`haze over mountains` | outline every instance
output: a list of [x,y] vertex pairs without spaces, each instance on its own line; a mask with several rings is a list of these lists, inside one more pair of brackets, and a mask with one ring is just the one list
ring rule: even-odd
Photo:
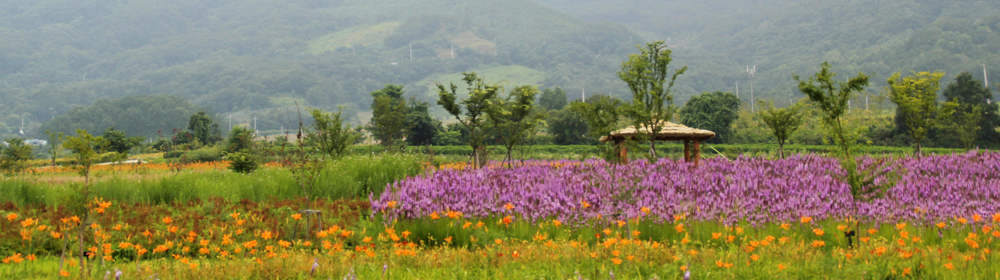
[[[503,0],[471,1],[421,0],[332,1],[310,0],[136,0],[128,1],[94,0],[65,1],[7,0],[0,4],[0,121],[0,138],[15,136],[24,118],[27,134],[40,138],[46,123],[78,106],[92,105],[97,99],[152,94],[176,95],[238,123],[248,123],[255,115],[262,131],[296,126],[293,104],[330,109],[341,106],[363,119],[372,98],[367,93],[390,83],[406,84],[407,95],[435,103],[428,85],[453,81],[462,71],[475,71],[511,87],[520,84],[563,87],[576,100],[582,91],[627,97],[625,88],[615,75],[621,62],[643,41],[666,40],[675,49],[673,67],[688,66],[689,72],[678,79],[678,103],[702,91],[733,91],[739,82],[743,99],[749,83],[745,65],[756,65],[755,90],[758,98],[785,100],[794,93],[791,75],[810,76],[822,61],[830,61],[841,74],[876,73],[874,92],[893,71],[946,70],[946,80],[965,70],[982,79],[982,64],[1000,71],[1000,3],[984,1],[918,1],[914,0],[826,1],[761,0],[757,1],[635,1]],[[113,124],[130,121],[126,116],[105,120]]]

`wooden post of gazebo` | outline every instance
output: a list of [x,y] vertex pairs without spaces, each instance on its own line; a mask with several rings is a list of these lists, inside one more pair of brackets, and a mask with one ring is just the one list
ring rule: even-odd
[[[684,141],[684,158],[687,163],[693,160],[696,167],[700,164],[700,143],[714,137],[715,133],[711,131],[692,128],[683,125],[667,122],[665,122],[662,126],[660,131],[654,137],[654,141]],[[601,137],[600,141],[604,142],[613,141],[620,150],[621,163],[627,163],[628,159],[627,154],[627,149],[625,145],[625,140],[632,139],[638,134],[648,134],[649,130],[644,127],[637,130],[634,125],[630,127],[616,131],[605,137]],[[694,154],[691,153],[691,143],[693,141]]]

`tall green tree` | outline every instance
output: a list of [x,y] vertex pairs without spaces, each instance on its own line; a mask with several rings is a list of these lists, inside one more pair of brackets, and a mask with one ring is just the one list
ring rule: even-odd
[[559,87],[553,88],[548,88],[543,91],[539,98],[538,102],[538,106],[545,109],[550,110],[559,110],[567,105],[567,96],[564,90]]
[[957,137],[962,144],[962,147],[968,150],[972,148],[979,135],[980,131],[982,130],[981,121],[983,117],[982,107],[978,105],[972,107],[972,112],[963,112],[959,111],[953,114],[952,121],[951,130]]
[[708,142],[720,143],[725,141],[730,135],[730,126],[739,116],[740,100],[733,93],[716,91],[711,93],[707,92],[694,96],[680,109],[680,122],[685,125],[695,128],[704,129],[716,132],[716,136]]
[[15,174],[23,172],[27,167],[27,161],[32,159],[32,147],[19,138],[13,138],[7,140],[4,145],[0,145],[0,169],[6,174]]
[[189,120],[187,130],[202,144],[206,144],[206,145],[215,143],[221,140],[222,138],[217,124],[214,124],[212,119],[205,111],[201,111],[192,115]]
[[535,101],[538,91],[535,86],[517,86],[505,99],[495,98],[491,103],[487,112],[490,123],[497,136],[497,140],[502,143],[506,150],[506,154],[504,162],[512,162],[513,158],[513,150],[516,146],[521,144],[530,134],[535,132],[534,128],[540,123],[544,121],[544,114],[538,113],[535,109]]
[[668,66],[672,60],[670,51],[662,40],[646,44],[645,48],[640,47],[640,54],[629,54],[629,60],[622,63],[621,68],[618,74],[621,80],[625,82],[632,94],[633,99],[632,103],[624,108],[625,115],[631,119],[636,128],[646,128],[648,132],[647,140],[650,144],[650,158],[656,158],[655,143],[655,135],[660,132],[667,122],[671,121],[677,109],[673,102],[673,95],[671,91],[674,85],[676,78],[687,70],[686,66],[674,71],[672,75],[668,70]]
[[798,129],[803,124],[803,116],[801,108],[801,103],[797,103],[785,108],[776,109],[771,102],[758,101],[762,110],[757,113],[761,119],[771,130],[779,145],[778,153],[781,158],[786,158],[783,147],[792,133]]
[[442,131],[441,122],[434,118],[429,113],[429,102],[419,102],[411,97],[409,112],[406,120],[408,128],[406,135],[406,141],[409,145],[416,146],[433,144],[433,139]]
[[1000,147],[1000,133],[995,128],[1000,127],[1000,105],[993,98],[992,92],[985,86],[983,82],[973,78],[971,74],[967,72],[962,72],[950,83],[944,89],[943,94],[946,100],[958,102],[957,113],[969,113],[973,112],[975,107],[980,107],[980,116],[978,122],[978,131],[976,143],[981,146],[988,147]]
[[477,168],[482,167],[486,162],[484,141],[487,134],[484,128],[487,119],[486,115],[491,103],[503,89],[499,85],[486,83],[474,73],[463,73],[463,79],[467,87],[467,98],[458,100],[458,87],[453,82],[448,89],[443,85],[437,84],[439,99],[437,103],[458,120],[469,132],[469,144],[473,151],[472,158],[473,166]]
[[856,143],[859,136],[858,132],[853,130],[844,122],[843,117],[848,109],[848,101],[869,85],[869,77],[861,73],[845,82],[833,80],[837,73],[830,71],[831,65],[826,62],[822,62],[820,71],[806,81],[801,80],[797,74],[793,77],[798,83],[798,89],[823,111],[822,122],[827,126],[829,135],[839,147],[844,158],[851,158],[851,150]]
[[548,126],[548,133],[552,135],[554,144],[559,145],[571,145],[588,144],[594,142],[587,137],[588,132],[589,134],[587,121],[582,115],[575,111],[569,106],[559,110],[550,111],[546,122]]
[[[570,104],[573,111],[583,116],[587,123],[591,137],[599,140],[604,137],[609,137],[619,126],[619,121],[623,115],[623,108],[625,103],[619,99],[603,95],[600,95],[586,102],[575,101]],[[619,147],[614,143],[606,142],[600,145],[602,156],[606,161],[613,162],[617,162],[621,161]]]
[[49,140],[49,153],[51,161],[51,166],[56,166],[56,161],[59,157],[63,150],[62,144],[65,139],[64,133],[60,132],[56,133],[46,130],[46,134]]
[[914,139],[915,145],[914,154],[919,157],[921,153],[921,142],[927,134],[929,130],[937,126],[940,121],[947,120],[954,111],[958,103],[948,102],[940,106],[937,101],[937,93],[940,87],[940,80],[945,74],[941,72],[920,72],[908,77],[901,77],[901,73],[896,73],[887,80],[888,87],[886,89],[892,102],[896,104],[900,114],[905,120],[908,134]]
[[124,131],[117,130],[113,127],[109,127],[103,132],[102,136],[105,141],[106,146],[102,147],[103,150],[116,152],[124,157],[127,157],[128,153],[132,148],[140,146],[142,141],[144,140],[143,137],[128,137]]
[[320,109],[311,109],[310,112],[314,120],[312,132],[308,134],[307,141],[312,142],[325,156],[329,156],[335,158],[339,158],[343,156],[346,148],[353,144],[358,135],[342,117],[342,109],[335,113],[327,113]]
[[[86,205],[90,202],[91,188],[89,177],[94,161],[97,155],[96,147],[101,147],[106,145],[105,140],[101,137],[94,137],[85,130],[81,129],[77,131],[78,136],[74,137],[69,137],[65,142],[64,146],[73,152],[80,173],[85,179],[83,187],[77,190],[77,196],[71,205],[71,212],[81,213],[82,219],[78,226],[78,236],[79,252],[85,252],[85,242],[84,233],[89,224],[89,216],[90,210]],[[82,254],[78,254],[81,273],[85,273],[89,267],[84,260],[85,256]],[[62,270],[62,260],[60,263],[60,270]],[[64,242],[64,258],[66,248]]]
[[409,109],[403,96],[404,93],[402,85],[387,84],[383,89],[369,93],[374,98],[371,107],[373,115],[368,128],[374,137],[380,144],[388,149],[398,146],[402,141],[407,132],[408,125],[407,121],[407,117]]

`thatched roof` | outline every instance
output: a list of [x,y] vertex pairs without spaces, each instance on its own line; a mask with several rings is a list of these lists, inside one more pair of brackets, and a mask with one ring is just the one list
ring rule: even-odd
[[[656,140],[661,141],[668,141],[691,140],[704,141],[714,137],[715,133],[711,131],[687,127],[687,126],[670,122],[665,122],[661,127],[660,131],[656,136]],[[612,132],[610,139],[606,136],[599,140],[603,142],[610,141],[620,141],[624,139],[635,137],[636,134],[648,135],[650,129],[643,127],[638,131],[634,125],[626,128]]]

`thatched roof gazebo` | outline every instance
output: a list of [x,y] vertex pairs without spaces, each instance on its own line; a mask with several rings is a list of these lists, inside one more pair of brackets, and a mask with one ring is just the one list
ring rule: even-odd
[[[689,162],[693,159],[696,167],[698,166],[700,157],[700,143],[714,137],[715,133],[707,130],[692,128],[683,125],[670,122],[664,122],[659,131],[655,136],[655,141],[684,141],[684,159]],[[609,136],[604,136],[599,139],[603,142],[614,141],[620,148],[620,156],[623,161],[627,161],[627,150],[624,145],[625,140],[636,138],[639,135],[649,135],[650,129],[646,127],[642,127],[638,130],[634,125],[626,128],[612,132]],[[691,144],[692,140],[694,144],[694,156],[691,155]]]

